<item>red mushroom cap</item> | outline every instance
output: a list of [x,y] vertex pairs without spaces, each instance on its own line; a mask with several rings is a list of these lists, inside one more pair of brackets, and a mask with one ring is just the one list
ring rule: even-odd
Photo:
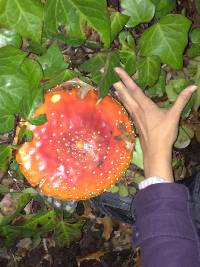
[[86,199],[98,195],[110,187],[123,175],[129,164],[132,156],[132,152],[134,137],[132,123],[123,107],[114,99],[110,96],[106,96],[103,100],[97,103],[97,92],[94,90],[89,90],[83,99],[80,96],[80,88],[73,88],[70,90],[64,90],[62,84],[52,91],[45,94],[45,101],[34,114],[37,115],[45,113],[47,117],[47,122],[40,126],[27,125],[32,130],[34,134],[33,140],[22,145],[18,151],[16,157],[22,172],[32,186],[38,186],[40,191],[44,194],[63,200],[75,200]]

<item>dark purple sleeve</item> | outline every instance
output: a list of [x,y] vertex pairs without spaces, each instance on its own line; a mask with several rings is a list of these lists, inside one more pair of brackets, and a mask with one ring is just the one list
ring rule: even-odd
[[133,229],[133,241],[135,246],[140,245],[141,250],[142,267],[200,267],[200,252],[199,239],[193,220],[191,202],[189,192],[185,186],[173,183],[165,183],[152,185],[140,191],[136,196],[134,203],[136,214],[136,223]]

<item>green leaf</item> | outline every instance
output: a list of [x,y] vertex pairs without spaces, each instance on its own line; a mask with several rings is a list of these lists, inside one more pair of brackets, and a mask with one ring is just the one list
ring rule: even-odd
[[190,38],[193,44],[200,44],[200,28],[196,28],[192,30]]
[[179,129],[179,133],[176,141],[174,145],[175,147],[180,149],[183,148],[187,147],[190,143],[191,139],[194,137],[194,133],[192,129],[187,126],[181,126]]
[[192,44],[192,45],[187,51],[187,55],[190,57],[196,57],[200,55],[200,43],[198,44]]
[[120,58],[120,59],[122,66],[129,75],[133,75],[135,73],[136,69],[136,61],[135,46],[135,42],[131,33],[127,32],[124,31],[119,34],[119,41],[121,45],[121,48],[119,52]]
[[40,1],[38,0],[0,0],[0,25],[4,27],[8,27],[9,28],[14,29],[18,32],[23,36],[29,38],[34,41],[39,42],[40,42],[41,38],[42,29],[43,11],[43,7]]
[[175,10],[176,4],[176,0],[151,0],[154,5],[155,5],[156,9],[155,15],[157,19],[158,18],[159,18],[164,16],[168,14],[173,11],[174,8]]
[[134,27],[139,24],[142,23],[151,21],[154,15],[155,11],[155,7],[150,0],[141,1],[135,0],[121,0],[121,6],[123,10],[122,13],[129,16],[130,18],[127,24],[127,27]]
[[24,52],[19,49],[16,48],[12,46],[7,46],[0,48],[0,66],[10,66],[18,68],[22,63],[27,55],[28,54]]
[[139,42],[139,51],[142,55],[146,56],[150,56],[154,55],[160,57],[162,63],[168,64],[171,67],[175,69],[181,69],[183,66],[183,53],[186,46],[188,42],[188,33],[191,23],[186,17],[179,15],[172,15],[172,14],[164,17],[157,23],[146,30],[142,35]]
[[107,48],[110,46],[111,38],[111,26],[109,14],[107,8],[107,4],[106,0],[100,0],[102,1],[96,0],[84,0],[84,2],[81,0],[68,0],[81,14],[89,24],[90,26],[96,30],[99,34],[102,41],[103,42],[105,47]]
[[174,102],[179,94],[180,94],[181,91],[187,87],[187,86],[191,84],[191,81],[189,81],[182,79],[173,79],[175,80],[170,80],[167,86],[166,87],[166,91],[168,98],[171,102]]
[[127,197],[129,195],[128,188],[128,187],[123,184],[119,184],[118,188],[119,186],[119,191],[118,192],[121,197]]
[[36,126],[44,124],[46,121],[47,123],[47,118],[45,114],[41,114],[35,117],[33,117],[28,120],[29,122],[30,123],[34,125],[38,125]]
[[140,58],[137,64],[137,81],[140,86],[144,88],[147,86],[152,86],[158,81],[161,69],[160,70],[160,66],[161,68],[159,58],[155,56],[150,56],[152,57],[146,57]]
[[197,71],[195,77],[195,83],[198,87],[197,91],[194,94],[194,104],[193,108],[195,111],[199,111],[198,110],[200,106],[200,63],[197,68]]
[[19,113],[20,108],[20,104],[23,98],[29,91],[30,90],[29,83],[26,76],[21,71],[16,68],[13,68],[5,66],[0,66],[0,116],[11,115]]
[[195,0],[194,3],[195,1],[195,5],[198,13],[200,14],[200,0]]
[[136,173],[135,173],[134,177],[134,181],[137,185],[138,184],[144,180],[145,179],[144,176],[140,175],[142,174]]
[[72,242],[81,238],[82,233],[81,231],[83,226],[83,222],[79,222],[75,223],[72,224],[64,221],[60,221],[57,225],[55,229],[54,236],[54,238],[58,246],[61,247],[67,246],[68,247]]
[[40,65],[37,61],[27,58],[23,61],[23,63],[21,67],[22,72],[25,73],[28,79],[30,84],[33,89],[37,89],[39,85],[39,84],[43,77],[43,73],[42,69]]
[[57,43],[53,43],[49,48],[46,53],[41,56],[38,60],[41,65],[44,72],[44,78],[48,79],[55,75],[57,73],[67,68],[68,66],[67,62],[66,64],[65,62],[62,54]]
[[57,225],[56,214],[54,210],[50,210],[52,211],[45,211],[39,212],[35,215],[30,218],[22,224],[23,228],[29,229],[33,231],[37,231],[44,234],[51,230]]
[[115,82],[119,80],[118,76],[117,75],[114,71],[114,67],[116,67],[120,65],[119,56],[118,52],[109,52],[107,53],[99,53],[81,65],[81,69],[84,71],[89,72],[92,74],[92,78],[97,84],[99,88],[99,94],[100,98],[103,98],[108,92],[111,85]]
[[159,97],[163,96],[165,92],[166,78],[166,73],[162,70],[161,70],[159,78],[156,84],[152,86],[152,87],[148,89],[148,92],[150,96],[159,96]]
[[128,16],[124,15],[119,12],[113,12],[111,15],[110,20],[111,18],[111,42],[115,39],[119,32],[122,30],[129,18]]
[[107,189],[107,192],[116,193],[119,191],[119,187],[117,185],[113,185],[108,191]]
[[[171,102],[174,102],[182,90],[186,88],[188,85],[192,84],[192,81],[188,81],[183,79],[174,79],[176,80],[171,80],[167,86],[166,87],[166,91],[168,98]],[[194,105],[195,98],[195,94],[194,93],[188,102],[183,110],[182,115],[182,117],[187,117],[192,109]]]
[[14,115],[0,115],[0,134],[8,133],[13,129],[14,125],[15,118]]
[[21,127],[18,135],[18,143],[25,142],[31,142],[33,138],[33,132],[27,129],[27,128],[25,125]]
[[44,27],[44,33],[47,37],[51,37],[54,36],[58,38],[56,39],[61,39],[67,44],[74,46],[78,46],[82,44],[85,40],[86,38],[83,29],[83,19],[78,10],[72,5],[70,1],[66,0],[48,0],[46,4],[45,4]]
[[15,211],[10,215],[2,217],[2,219],[0,216],[0,226],[6,225],[7,224],[13,220],[25,207],[31,199],[32,198],[31,194],[25,193],[13,193],[12,195],[15,200],[17,203],[17,207]]
[[71,79],[77,76],[78,74],[76,72],[69,69],[66,69],[60,72],[61,73],[55,74],[55,75],[51,77],[51,79],[44,83],[42,86],[45,90],[51,88],[56,85],[63,82]]
[[100,37],[103,42],[105,47],[110,47],[110,20],[107,8],[106,0],[100,0],[102,1],[94,0],[85,0],[84,2],[81,0],[49,0],[45,6],[44,29],[46,36],[52,35],[52,33],[59,38],[59,37],[68,44],[72,45],[77,46],[81,44],[85,41],[84,27],[85,21],[94,29],[99,33]]
[[10,146],[11,145],[0,145],[0,171],[6,171],[7,167],[12,155],[12,150]]
[[0,194],[4,194],[10,192],[10,190],[7,186],[0,184]]
[[24,119],[29,120],[32,116],[37,108],[41,105],[44,99],[44,94],[42,88],[38,88],[29,92],[29,94],[27,94],[25,99],[22,100],[21,107],[21,114]]
[[1,29],[0,30],[0,48],[5,46],[10,45],[14,46],[18,48],[20,48],[22,44],[22,39],[20,35],[14,30],[11,30],[3,28]]
[[140,143],[139,138],[136,138],[135,141],[135,147],[133,155],[132,163],[134,164],[138,167],[142,169],[144,169],[143,160],[143,154]]

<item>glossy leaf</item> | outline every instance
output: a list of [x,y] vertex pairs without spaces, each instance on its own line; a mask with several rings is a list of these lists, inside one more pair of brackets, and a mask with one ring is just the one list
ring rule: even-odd
[[70,1],[66,0],[48,0],[46,4],[45,4],[44,27],[44,33],[47,37],[51,37],[54,36],[58,39],[62,39],[65,43],[73,46],[77,46],[82,44],[85,40],[86,39],[82,25],[84,21],[78,10],[72,5]]
[[151,0],[153,4],[154,4],[156,8],[155,15],[158,19],[159,18],[168,14],[173,11],[173,10],[176,6],[176,0]]
[[144,87],[148,86],[152,86],[158,81],[160,73],[160,63],[159,58],[155,56],[150,56],[152,57],[146,57],[140,58],[137,64],[137,81],[140,86],[144,88]]
[[37,42],[40,42],[41,38],[42,28],[43,10],[43,6],[39,0],[0,0],[0,25],[6,27],[10,27],[8,28],[14,29],[21,34],[21,35]]
[[138,167],[142,169],[144,169],[143,160],[143,154],[140,143],[139,138],[136,138],[135,141],[135,147],[133,155],[132,163],[134,164]]
[[117,75],[114,71],[114,67],[116,67],[120,65],[119,56],[118,52],[111,52],[109,53],[99,53],[81,65],[81,69],[86,72],[88,72],[92,74],[92,78],[97,84],[99,88],[99,94],[100,98],[102,98],[107,94],[110,87],[113,83],[119,80],[118,76]]
[[54,238],[58,246],[61,247],[67,246],[67,247],[74,241],[81,238],[82,233],[81,231],[83,226],[83,222],[71,223],[66,222],[64,221],[60,221],[57,225],[55,229],[54,236]]
[[128,16],[124,15],[119,12],[113,12],[111,15],[110,20],[111,18],[111,42],[112,42],[121,30],[122,30],[129,18]]
[[21,67],[22,72],[25,73],[33,90],[38,88],[39,84],[43,77],[43,73],[42,69],[40,65],[37,61],[27,58],[23,61],[23,63]]
[[177,148],[183,148],[187,147],[190,143],[192,138],[193,138],[194,134],[193,130],[190,127],[186,126],[182,126],[179,128],[179,132],[178,137],[174,145]]
[[130,18],[126,25],[129,27],[134,27],[141,23],[148,22],[153,18],[155,11],[155,7],[153,3],[149,0],[142,1],[134,0],[121,0],[121,8],[123,9],[122,13],[129,16]]
[[0,115],[0,134],[8,133],[9,132],[13,129],[14,125],[15,117],[13,115],[9,115],[3,114],[5,115]]
[[12,154],[12,150],[10,146],[11,145],[0,145],[0,171],[5,171],[7,169],[9,161],[10,161],[11,155]]
[[57,73],[67,68],[68,66],[67,62],[66,64],[65,62],[62,54],[57,43],[53,43],[49,48],[46,53],[41,56],[38,60],[41,65],[44,72],[44,78],[48,79],[55,75]]
[[47,118],[45,114],[41,114],[35,117],[33,117],[28,120],[31,124],[39,126],[37,125],[41,125],[45,123],[46,121],[47,123]]
[[153,86],[148,89],[148,94],[151,96],[159,96],[159,97],[163,96],[165,92],[166,78],[166,73],[162,70],[161,70],[159,78],[157,82]]
[[27,55],[27,53],[23,52],[23,51],[12,46],[6,46],[1,48],[0,49],[0,67],[3,66],[7,66],[14,67],[18,68],[22,63]]
[[14,30],[7,29],[5,28],[1,28],[0,31],[0,48],[8,45],[12,45],[18,48],[20,48],[22,43],[22,39],[20,35]]
[[16,68],[13,68],[4,66],[0,66],[0,96],[1,94],[0,101],[0,116],[5,115],[11,115],[19,113],[20,108],[20,104],[24,96],[28,94],[30,89],[29,84],[29,82],[26,76],[26,75]]
[[163,17],[160,21],[146,30],[142,35],[139,42],[139,50],[142,55],[146,56],[150,56],[154,55],[160,57],[162,63],[168,64],[171,67],[175,69],[181,69],[183,65],[183,53],[188,41],[188,33],[191,23],[186,17],[179,15],[168,15]]
[[89,24],[92,28],[93,28],[98,32],[105,47],[108,48],[110,45],[111,40],[110,38],[111,32],[110,19],[107,8],[107,4],[106,0],[100,0],[102,1],[96,0],[84,0],[84,2],[81,0],[68,0],[81,14]]

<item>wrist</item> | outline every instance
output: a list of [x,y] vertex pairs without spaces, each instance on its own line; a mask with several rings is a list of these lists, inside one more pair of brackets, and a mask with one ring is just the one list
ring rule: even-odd
[[152,153],[146,154],[146,156],[144,158],[144,166],[145,176],[146,178],[150,177],[155,176],[163,177],[167,181],[172,182],[174,181],[172,167],[171,160],[172,162],[172,152],[166,151],[164,151],[164,154],[161,150],[160,153]]

